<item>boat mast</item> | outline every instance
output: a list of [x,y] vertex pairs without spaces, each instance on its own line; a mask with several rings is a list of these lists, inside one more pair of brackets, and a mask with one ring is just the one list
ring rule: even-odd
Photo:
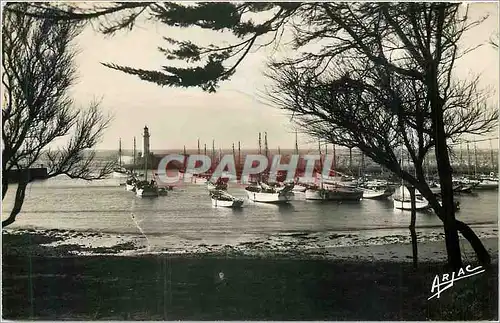
[[267,132],[265,132],[264,142],[265,148],[265,153],[267,159],[268,157],[268,147],[267,136]]
[[144,163],[145,177],[145,181],[147,181],[148,166],[149,144],[149,134],[147,126],[145,126],[144,131],[144,136],[143,134],[144,140],[144,153],[143,151],[144,157]]
[[361,150],[361,171],[363,181],[365,177],[365,165],[364,158],[364,154]]
[[136,163],[136,138],[134,135],[133,140],[133,166],[135,169]]
[[298,140],[297,130],[296,132],[295,130],[295,151],[296,155],[299,155]]
[[463,153],[462,144],[461,141],[459,145],[460,153],[460,166],[463,166]]
[[186,152],[186,147],[184,144],[183,151],[183,155],[186,156],[187,155]]
[[258,141],[259,149],[258,153],[261,154],[262,153],[261,148],[261,134],[259,131],[259,140]]
[[278,146],[278,155],[281,155],[280,148],[280,146]]
[[[404,158],[403,149],[403,143],[401,143],[401,155],[400,164],[401,172],[403,173],[403,162]],[[403,203],[405,199],[404,195],[405,191],[404,181],[403,176],[401,176],[402,185],[402,189],[400,190],[402,194],[402,196],[401,196]]]
[[238,166],[241,166],[241,148],[240,141],[238,141]]
[[467,141],[467,153],[468,161],[467,168],[467,172],[469,176],[471,175],[470,170],[471,159],[469,147],[469,141]]
[[323,163],[321,151],[321,142],[319,139],[318,144],[318,149],[320,157],[319,162],[320,160],[320,172],[319,170],[320,178],[320,186],[322,190],[323,188],[323,178],[322,173]]
[[197,144],[197,150],[199,156],[200,154],[200,141],[198,137]]
[[121,168],[122,164],[122,153],[121,138],[119,138],[119,165]]
[[204,155],[207,156],[207,147],[205,143],[204,146]]
[[475,160],[474,167],[474,177],[478,176],[477,175],[477,166],[478,162],[477,155],[477,149],[476,142],[474,142],[474,156]]
[[336,170],[335,172],[336,168],[336,146],[334,142],[333,145],[333,162],[334,176],[336,176]]
[[352,176],[352,147],[349,147],[349,172]]
[[492,144],[492,139],[489,140],[490,144],[490,153],[491,163],[491,167],[492,171],[495,169],[494,164],[494,156]]
[[240,173],[241,167],[241,150],[240,141],[238,141],[238,163],[236,169],[237,175],[242,173]]
[[215,141],[213,138],[212,142],[212,146],[211,163],[211,167],[210,171],[213,172],[214,168],[215,152]]

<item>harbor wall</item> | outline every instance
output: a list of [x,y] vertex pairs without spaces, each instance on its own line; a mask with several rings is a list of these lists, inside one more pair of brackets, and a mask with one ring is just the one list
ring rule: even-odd
[[40,168],[20,169],[10,170],[6,171],[2,171],[2,176],[7,179],[9,183],[18,183],[21,179],[25,178],[29,182],[37,180],[43,180],[48,178],[48,173],[47,168],[41,167]]

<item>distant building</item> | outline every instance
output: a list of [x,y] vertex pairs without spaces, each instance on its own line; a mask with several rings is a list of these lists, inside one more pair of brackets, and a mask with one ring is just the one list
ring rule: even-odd
[[150,137],[149,130],[147,126],[144,127],[143,140],[143,156],[149,156],[150,154]]

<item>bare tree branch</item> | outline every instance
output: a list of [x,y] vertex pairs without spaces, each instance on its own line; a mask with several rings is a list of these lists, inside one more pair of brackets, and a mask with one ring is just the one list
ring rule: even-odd
[[[71,43],[81,30],[81,26],[77,24],[46,19],[42,20],[24,15],[17,14],[13,11],[3,11],[3,53],[2,62],[3,72],[2,79],[5,86],[5,105],[2,111],[2,137],[4,144],[2,156],[3,186],[3,199],[8,189],[8,179],[6,175],[9,170],[27,170],[49,158],[48,169],[49,177],[65,174],[73,178],[92,179],[101,178],[111,172],[111,165],[97,165],[93,153],[84,153],[97,144],[111,119],[100,112],[98,101],[93,103],[88,109],[81,110],[75,108],[73,102],[67,94],[75,79],[74,54]],[[23,205],[26,187],[31,179],[22,177],[17,187],[15,203],[9,217],[1,224],[5,226],[14,222]],[[53,152],[46,152],[48,146],[59,138],[68,138],[69,142],[67,146]],[[22,12],[27,5],[23,3],[8,5]]]

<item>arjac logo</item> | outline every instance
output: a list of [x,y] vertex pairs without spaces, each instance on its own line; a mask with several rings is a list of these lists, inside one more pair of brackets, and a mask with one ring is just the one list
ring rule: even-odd
[[475,267],[477,268],[473,268],[469,265],[465,267],[465,271],[462,267],[458,272],[453,272],[450,274],[443,274],[442,277],[436,275],[433,281],[431,289],[431,293],[435,293],[427,299],[429,300],[435,297],[440,298],[441,293],[446,290],[454,286],[454,282],[458,280],[473,276],[481,273],[485,271],[481,266]]

